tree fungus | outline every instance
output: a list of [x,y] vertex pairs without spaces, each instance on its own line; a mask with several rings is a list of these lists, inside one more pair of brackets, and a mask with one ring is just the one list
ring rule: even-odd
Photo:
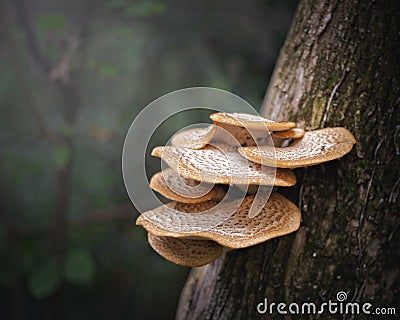
[[[172,138],[172,146],[156,147],[151,154],[161,158],[171,167],[155,174],[151,179],[150,187],[167,198],[174,201],[141,214],[136,223],[147,229],[149,242],[153,249],[166,259],[180,265],[195,267],[210,263],[221,255],[224,247],[230,249],[246,248],[295,231],[299,228],[301,215],[296,205],[275,191],[271,192],[274,186],[286,187],[293,186],[296,182],[296,177],[291,168],[314,165],[339,158],[350,152],[356,141],[353,136],[347,129],[339,127],[305,132],[293,122],[275,122],[258,116],[241,113],[217,113],[210,116],[214,124],[205,128],[198,128],[181,131]],[[232,188],[242,192],[229,192]],[[282,139],[287,146],[282,148]]]

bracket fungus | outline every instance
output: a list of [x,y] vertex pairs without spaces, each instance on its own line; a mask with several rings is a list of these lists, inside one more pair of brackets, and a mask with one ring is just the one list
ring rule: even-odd
[[282,131],[277,131],[273,132],[274,135],[281,138],[288,139],[299,139],[303,137],[305,133],[305,132],[303,129],[299,128],[292,128],[294,129],[290,129]]
[[[138,217],[136,224],[144,227],[148,232],[149,243],[153,249],[166,259],[180,265],[195,267],[209,263],[221,256],[224,247],[231,249],[245,248],[296,231],[300,226],[301,214],[296,205],[275,191],[271,192],[272,188],[293,186],[296,182],[296,177],[291,168],[314,165],[339,158],[348,153],[356,142],[353,135],[346,129],[339,127],[308,131],[296,127],[296,123],[288,121],[276,122],[259,116],[242,113],[216,113],[209,116],[215,123],[209,127],[184,130],[172,137],[172,146],[157,147],[152,150],[152,155],[163,159],[170,167],[154,175],[150,182],[151,188],[173,201],[143,213]],[[234,192],[229,192],[232,185]]]
[[153,235],[149,231],[148,236],[148,240],[150,245],[159,255],[172,262],[179,265],[191,267],[197,267],[205,265],[217,259],[223,252],[223,246],[213,241],[207,240],[180,239],[172,237],[165,237]]
[[243,113],[225,113],[221,112],[210,115],[210,117],[213,121],[230,125],[244,127],[248,129],[258,129],[263,130],[267,129],[270,131],[282,131],[290,129],[296,127],[296,123],[288,121],[277,122],[264,118],[260,116]]
[[212,143],[216,142],[220,142],[229,145],[238,147],[241,146],[270,145],[269,144],[270,139],[268,130],[266,128],[262,129],[248,129],[244,127],[218,122],[214,122],[215,129],[213,138]]
[[179,175],[178,172],[171,168],[168,168],[153,175],[150,181],[150,187],[168,199],[184,203],[201,203],[215,198],[219,199],[222,198],[225,193],[222,187],[218,185],[213,185],[206,183],[201,183],[195,180],[185,178]]
[[181,131],[177,133],[172,137],[171,142],[173,146],[190,148],[193,149],[200,149],[206,146],[211,140],[214,136],[215,132],[215,126],[209,126],[204,128],[194,128],[186,130]]
[[[300,212],[296,205],[278,193],[273,192],[258,216],[254,218],[249,218],[248,213],[254,199],[254,195],[248,196],[244,198],[239,207],[235,210],[231,216],[220,224],[210,228],[199,231],[186,232],[192,225],[196,226],[201,218],[201,213],[192,214],[191,220],[184,216],[190,215],[192,211],[191,205],[185,206],[185,211],[181,212],[181,219],[171,219],[169,212],[164,206],[159,207],[146,213],[138,218],[137,224],[141,225],[149,232],[155,235],[179,238],[192,238],[212,240],[226,247],[236,249],[243,248],[261,243],[272,238],[290,233],[298,229],[301,217]],[[229,208],[229,202],[223,209]]]
[[253,147],[243,147],[238,149],[239,153],[251,161],[268,166],[273,165],[279,168],[294,168],[314,165],[340,158],[350,152],[356,141],[353,135],[347,129],[340,127],[328,128],[306,132],[303,138],[297,139],[287,147],[277,148],[267,146]]
[[168,165],[176,170],[183,177],[208,183],[227,184],[246,184],[286,186],[293,186],[296,182],[296,176],[292,171],[283,169],[277,169],[270,167],[264,167],[258,164],[249,161],[236,152],[226,152],[215,149],[204,149],[196,150],[185,148],[167,146],[163,147],[156,147],[151,154],[154,156],[161,157]]

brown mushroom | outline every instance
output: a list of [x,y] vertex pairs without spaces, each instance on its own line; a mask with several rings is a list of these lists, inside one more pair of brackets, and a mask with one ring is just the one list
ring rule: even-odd
[[188,204],[184,208],[175,203],[164,205],[140,215],[136,222],[137,225],[141,225],[149,232],[155,235],[179,238],[195,238],[212,240],[224,246],[231,248],[243,248],[255,245],[276,237],[281,236],[296,231],[299,227],[301,215],[299,209],[294,204],[278,193],[272,193],[268,201],[262,209],[260,214],[254,218],[249,218],[248,213],[254,198],[254,194],[243,199],[240,206],[236,207],[236,200],[230,203],[226,203],[216,210],[219,212],[235,209],[233,213],[228,219],[219,224],[207,229],[196,229],[196,226],[200,225],[203,217],[201,213],[194,214],[196,208],[192,208],[193,205]]
[[210,117],[214,122],[222,123],[237,126],[244,127],[248,129],[256,129],[263,130],[267,129],[271,131],[281,131],[290,129],[296,127],[296,123],[287,121],[281,122],[277,122],[255,115],[243,113],[226,113],[223,112],[219,113],[211,114]]
[[249,160],[261,164],[269,166],[275,166],[279,168],[292,168],[315,165],[328,161],[340,158],[350,152],[356,141],[353,135],[347,129],[340,127],[328,128],[306,132],[303,138],[296,140],[287,147],[281,148],[276,148],[268,146],[256,147],[243,147],[238,149],[239,153]]
[[233,145],[231,145],[221,142],[216,141],[212,141],[211,144],[206,145],[205,147],[200,150],[218,150],[222,152],[237,152],[237,147]]
[[221,199],[225,193],[222,187],[217,185],[213,185],[206,183],[201,183],[198,181],[181,177],[173,168],[168,168],[155,174],[150,181],[150,187],[168,199],[184,203],[198,203],[207,201],[216,198]]
[[249,129],[249,130],[244,127],[223,123],[215,122],[215,132],[213,137],[212,142],[222,142],[226,144],[238,147],[243,146],[266,145],[271,145],[272,140],[269,132],[266,128],[262,129]]
[[[271,193],[273,186],[290,186],[296,184],[296,178],[292,170],[276,168],[293,168],[317,164],[342,157],[351,150],[356,141],[351,133],[344,128],[329,128],[307,132],[295,127],[295,122],[275,122],[258,116],[241,113],[217,113],[210,116],[215,125],[206,128],[186,130],[175,135],[172,141],[173,146],[156,147],[151,154],[161,158],[171,167],[153,176],[150,183],[151,187],[166,197],[180,202],[172,202],[144,213],[137,219],[136,224],[141,225],[148,231],[149,243],[160,255],[177,264],[188,266],[199,266],[212,262],[222,253],[223,247],[232,248],[245,248],[294,231],[299,228],[301,214],[295,204],[276,192]],[[235,185],[230,194],[221,201],[225,193],[222,187],[209,185],[211,183]],[[268,145],[270,140],[269,130],[275,146],[279,142],[289,143],[289,139],[296,139],[287,147],[275,147]],[[245,193],[253,193],[243,199]],[[200,192],[193,193],[193,188]]]
[[281,138],[288,139],[299,139],[303,137],[305,133],[305,132],[303,129],[299,128],[294,128],[292,129],[287,130],[283,131],[279,131],[273,132],[273,136],[274,135]]
[[204,128],[194,128],[186,130],[181,131],[177,133],[172,137],[171,142],[172,145],[178,147],[183,147],[195,149],[199,149],[204,147],[210,142],[213,137],[215,133],[215,126],[209,126]]
[[189,267],[198,267],[210,263],[219,257],[223,252],[223,247],[219,244],[210,240],[197,240],[158,236],[154,235],[149,232],[148,235],[148,240],[151,247],[160,255],[166,259],[176,264]]
[[290,170],[275,169],[270,167],[265,167],[251,162],[242,157],[237,152],[224,152],[214,149],[204,149],[196,150],[185,148],[178,148],[170,146],[164,147],[157,147],[153,149],[152,155],[162,158],[167,164],[178,172],[178,174],[186,178],[209,183],[228,184],[248,184],[286,186],[293,186],[296,182],[296,175]]

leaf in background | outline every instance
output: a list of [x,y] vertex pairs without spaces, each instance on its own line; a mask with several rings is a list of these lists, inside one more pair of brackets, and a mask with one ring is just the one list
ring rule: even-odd
[[44,31],[59,31],[63,29],[64,28],[66,24],[66,20],[65,15],[56,13],[48,13],[50,14],[46,14],[38,16],[35,20],[35,24],[38,29]]
[[64,271],[64,276],[67,281],[74,283],[86,283],[91,282],[94,276],[95,272],[95,265],[89,253],[85,251],[75,250],[68,253],[65,258]]
[[54,147],[53,152],[53,158],[55,166],[60,169],[65,167],[69,159],[70,159],[71,153],[70,149],[66,146],[62,145],[57,145],[59,146]]
[[42,265],[34,270],[30,275],[28,280],[28,284],[31,291],[34,296],[38,299],[42,299],[54,293],[60,284],[61,280],[60,273],[58,269],[56,261],[51,260],[47,263]]

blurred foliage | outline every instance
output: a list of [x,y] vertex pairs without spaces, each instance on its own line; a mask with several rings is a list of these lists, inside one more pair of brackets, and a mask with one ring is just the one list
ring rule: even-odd
[[[121,154],[124,137],[132,121],[142,108],[158,97],[173,90],[193,86],[212,86],[231,91],[246,99],[256,107],[260,105],[279,50],[290,23],[296,4],[294,0],[206,1],[133,1],[123,0],[77,1],[55,0],[16,1],[7,0],[0,3],[0,69],[0,204],[0,303],[2,318],[131,319],[172,319],[188,269],[171,264],[153,252],[147,243],[145,232],[133,225],[137,215],[125,192],[121,172]],[[175,131],[189,124],[208,120],[205,112],[179,114],[166,121],[157,131],[148,148],[164,144]],[[159,160],[149,158],[147,169],[149,176],[159,169]],[[32,43],[36,40],[38,48],[50,70],[42,66]],[[66,219],[58,230],[55,218],[64,212]],[[61,253],[54,249],[59,235],[62,239]]]

